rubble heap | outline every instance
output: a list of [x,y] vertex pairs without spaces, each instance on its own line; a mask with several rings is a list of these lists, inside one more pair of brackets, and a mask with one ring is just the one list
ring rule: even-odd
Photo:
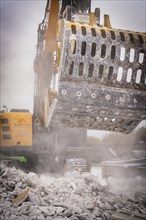
[[22,171],[17,169],[14,167],[10,168],[2,163],[0,165],[0,193],[1,197],[0,202],[0,210],[1,220],[53,220],[51,219],[60,220],[64,219],[73,220],[110,220],[113,213],[119,212],[121,210],[125,212],[129,212],[134,215],[145,215],[146,211],[146,194],[143,192],[136,192],[131,195],[129,194],[116,194],[109,192],[107,185],[100,182],[98,178],[86,173],[81,174],[77,173],[72,174],[68,173],[64,177],[56,179],[51,177],[42,181],[43,178],[34,173],[29,173],[27,174]]

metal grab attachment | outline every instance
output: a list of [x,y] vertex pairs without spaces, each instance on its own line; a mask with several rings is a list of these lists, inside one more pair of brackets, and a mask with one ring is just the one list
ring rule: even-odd
[[146,37],[145,33],[132,32],[123,30],[103,28],[96,26],[83,25],[78,23],[71,23],[67,21],[64,21],[61,45],[61,60],[59,73],[60,77],[58,94],[56,106],[50,120],[50,125],[57,126],[82,127],[82,128],[115,131],[126,133],[130,133],[143,119],[146,119],[146,108],[145,104],[146,98]]

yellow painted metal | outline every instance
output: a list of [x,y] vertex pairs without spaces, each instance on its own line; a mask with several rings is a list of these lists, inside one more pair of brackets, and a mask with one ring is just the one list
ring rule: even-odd
[[106,15],[105,13],[104,18],[104,27],[106,27],[110,29],[112,29],[112,27],[110,21],[109,15]]
[[58,20],[59,6],[59,1],[57,0],[54,0],[50,1],[50,6],[48,10],[49,10],[48,17],[49,15],[48,22],[47,32],[46,35],[47,35],[46,38],[45,54],[47,54],[49,52],[54,52],[56,48],[56,36],[57,32],[56,34]]
[[60,60],[60,55],[61,45],[59,41],[57,44],[57,65],[59,68]]
[[0,146],[4,147],[9,146],[7,147],[16,146],[20,147],[23,146],[32,146],[32,114],[28,112],[5,112],[1,114],[0,115]]
[[20,205],[24,200],[25,202],[25,200],[28,196],[30,189],[28,186],[27,188],[19,193],[16,198],[12,200],[12,204],[15,205]]
[[82,24],[78,22],[74,22],[66,21],[65,24],[67,29],[71,29],[72,24],[73,25],[76,27],[76,30],[80,30],[82,26],[83,27],[84,27],[88,30],[90,30],[92,26],[93,27],[94,27],[96,31],[96,32],[100,32],[101,28],[102,30],[105,29],[103,30],[108,31],[108,28],[104,26],[105,27],[100,27],[96,25],[91,25],[83,23],[85,24]]
[[92,26],[96,25],[95,15],[94,12],[91,12],[90,15],[90,25]]

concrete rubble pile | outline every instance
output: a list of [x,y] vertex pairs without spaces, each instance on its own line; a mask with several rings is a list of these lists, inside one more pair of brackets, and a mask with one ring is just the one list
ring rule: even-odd
[[130,212],[131,214],[144,215],[146,214],[146,196],[145,192],[141,192],[139,191],[131,194],[115,194],[109,191],[106,184],[100,182],[98,178],[86,173],[79,174],[78,172],[70,173],[66,173],[65,177],[61,177],[57,179],[51,177],[49,178],[38,177],[38,175],[34,173],[26,173],[13,167],[8,167],[2,163],[0,165],[0,196],[1,194],[0,203],[0,212],[1,220],[53,220],[51,219],[60,220],[64,219],[73,220],[110,220],[113,213],[119,212],[121,210],[124,212]]

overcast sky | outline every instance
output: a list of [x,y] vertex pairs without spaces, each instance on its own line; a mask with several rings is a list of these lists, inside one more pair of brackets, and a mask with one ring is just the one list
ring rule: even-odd
[[[33,102],[34,80],[33,62],[35,57],[36,50],[37,34],[38,23],[40,23],[43,19],[46,2],[46,0],[33,0],[35,1],[27,0],[24,1],[20,0],[13,0],[9,1],[5,0],[0,0],[1,18],[1,67],[1,106],[6,105],[10,111],[11,108],[28,108],[32,113],[33,109]],[[92,0],[92,11],[95,7],[99,7],[101,10],[101,22],[103,22],[103,14],[109,14],[110,16],[112,27],[116,28],[125,29],[136,31],[146,32],[146,0],[133,1],[123,0],[125,1],[115,0],[100,1],[96,0]]]

